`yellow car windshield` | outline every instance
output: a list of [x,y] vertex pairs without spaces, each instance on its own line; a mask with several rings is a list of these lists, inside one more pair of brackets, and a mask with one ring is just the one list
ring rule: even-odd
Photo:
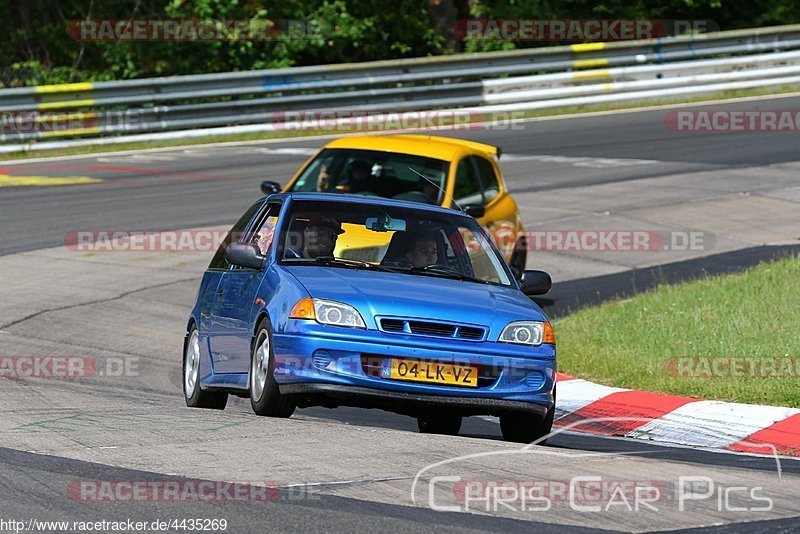
[[440,205],[449,168],[449,163],[441,160],[415,155],[356,149],[326,149],[321,152],[303,171],[289,190],[297,192],[328,192],[349,193],[411,201]]

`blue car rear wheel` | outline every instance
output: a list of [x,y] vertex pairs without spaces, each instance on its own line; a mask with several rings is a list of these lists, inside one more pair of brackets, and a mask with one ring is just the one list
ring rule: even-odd
[[205,391],[201,389],[200,380],[200,342],[197,327],[193,325],[185,341],[183,364],[183,387],[185,400],[188,407],[214,409],[223,410],[227,404],[228,394],[224,392]]

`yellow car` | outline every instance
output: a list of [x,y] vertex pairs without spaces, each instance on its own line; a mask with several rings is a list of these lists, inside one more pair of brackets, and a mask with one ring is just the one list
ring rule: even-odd
[[[482,143],[438,136],[404,134],[377,136],[354,136],[337,139],[329,143],[307,161],[282,191],[335,192],[375,196],[427,203],[465,211],[476,218],[488,231],[517,276],[525,269],[526,253],[523,227],[518,209],[503,180],[497,161],[500,156],[500,148]],[[281,191],[281,186],[277,182],[264,181],[261,186],[263,193],[269,194]]]

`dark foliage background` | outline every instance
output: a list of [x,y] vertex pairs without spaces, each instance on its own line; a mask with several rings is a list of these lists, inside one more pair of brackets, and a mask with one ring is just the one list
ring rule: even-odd
[[[461,41],[452,34],[455,20],[467,18],[583,19],[711,19],[723,30],[800,22],[800,0],[391,0],[43,0],[0,0],[0,10],[4,31],[0,33],[0,86],[11,86],[93,80],[104,80],[364,61],[543,45],[552,43],[481,41]],[[147,19],[289,19],[318,21],[326,30],[323,36],[294,40],[283,34],[270,41],[206,42],[79,42],[67,35],[67,22],[86,18]]]

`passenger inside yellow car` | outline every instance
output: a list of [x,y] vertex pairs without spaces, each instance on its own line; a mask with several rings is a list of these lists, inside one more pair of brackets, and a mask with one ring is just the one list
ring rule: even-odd
[[335,181],[328,165],[321,165],[317,180],[317,185],[316,190],[320,192],[337,191],[351,193],[361,193],[368,192],[377,193],[377,185],[375,177],[372,173],[372,164],[366,160],[360,159],[354,159],[349,165],[349,171],[345,177]]
[[440,191],[437,185],[427,180],[421,180],[420,187],[421,191],[430,199],[430,204],[438,204],[438,199]]
[[321,192],[326,192],[330,191],[331,187],[331,177],[327,165],[323,164],[320,168],[316,183],[316,191]]
[[342,186],[342,190],[351,193],[375,192],[376,186],[374,178],[371,172],[372,165],[365,160],[357,159],[350,164],[350,177],[344,180]]

